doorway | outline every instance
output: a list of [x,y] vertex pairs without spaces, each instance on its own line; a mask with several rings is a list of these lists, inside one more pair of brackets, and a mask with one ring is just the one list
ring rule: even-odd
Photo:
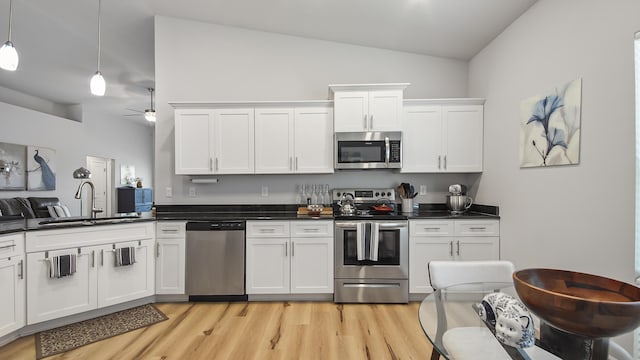
[[90,156],[87,156],[87,169],[92,173],[91,180],[95,188],[95,194],[94,207],[100,209],[104,210],[96,215],[98,217],[111,217],[113,214],[113,193],[114,181],[113,177],[114,171],[114,160],[106,158]]

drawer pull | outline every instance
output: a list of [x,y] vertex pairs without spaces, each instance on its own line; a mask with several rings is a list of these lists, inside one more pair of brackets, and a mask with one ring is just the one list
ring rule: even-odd
[[302,230],[305,232],[316,232],[321,231],[317,228],[306,228]]
[[178,229],[164,229],[160,231],[163,233],[177,233],[178,231]]
[[274,233],[275,231],[275,229],[260,229],[259,231],[262,233]]
[[424,230],[427,231],[438,231],[441,229],[438,227],[425,227]]
[[486,227],[470,227],[469,229],[472,231],[483,231],[487,229]]
[[11,244],[13,245],[0,246],[0,249],[5,249],[12,248],[16,247],[16,244]]

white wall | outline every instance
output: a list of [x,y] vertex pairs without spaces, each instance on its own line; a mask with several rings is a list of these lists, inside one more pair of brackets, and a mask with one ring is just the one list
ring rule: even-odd
[[[299,183],[329,183],[331,187],[352,186],[394,186],[406,179],[417,184],[428,184],[431,190],[445,191],[448,183],[469,181],[465,175],[420,175],[406,176],[384,172],[367,172],[364,178],[362,172],[344,172],[316,177],[291,175],[282,176],[248,175],[223,177],[218,185],[196,185],[197,197],[188,197],[188,177],[174,175],[174,150],[173,109],[166,103],[174,101],[320,100],[329,98],[329,83],[378,83],[407,82],[411,83],[405,94],[405,98],[465,97],[467,89],[467,63],[460,61],[262,32],[165,17],[155,17],[155,60],[157,99],[156,150],[156,176],[157,202],[161,204],[218,203],[291,203],[294,199],[295,185]],[[260,197],[260,186],[267,186],[271,189],[268,197]],[[172,187],[173,198],[164,197],[166,187]]]
[[58,197],[68,206],[74,216],[80,216],[80,201],[73,198],[80,180],[72,179],[73,170],[81,166],[86,166],[86,156],[94,156],[115,159],[115,186],[119,186],[120,164],[135,165],[136,175],[145,179],[145,186],[151,186],[153,179],[153,127],[136,123],[130,120],[103,116],[97,111],[91,108],[84,107],[84,122],[78,122],[0,102],[0,142],[48,147],[56,150],[55,168],[56,178],[56,191],[1,191],[0,197],[4,198],[20,196],[25,197],[33,196]]
[[[517,268],[532,267],[560,268],[598,274],[630,282],[634,281],[634,260],[635,122],[633,45],[634,33],[640,29],[640,2],[634,0],[604,1],[560,0],[540,0],[469,63],[469,96],[485,97],[485,163],[484,172],[478,184],[478,201],[495,201],[501,209],[501,256],[515,262]],[[573,166],[519,169],[519,105],[521,100],[546,92],[582,76],[582,123],[580,164]]]

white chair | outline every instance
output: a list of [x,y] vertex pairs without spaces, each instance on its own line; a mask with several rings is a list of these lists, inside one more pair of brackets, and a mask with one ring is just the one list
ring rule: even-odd
[[[512,283],[512,275],[515,270],[513,263],[506,261],[432,261],[428,263],[429,278],[431,285],[435,290],[461,284],[476,283]],[[436,296],[435,300],[438,316],[438,326],[436,334],[436,343],[442,344],[442,339],[446,326],[446,317],[444,313],[444,308],[441,296]],[[430,360],[436,360],[441,356],[434,346]]]

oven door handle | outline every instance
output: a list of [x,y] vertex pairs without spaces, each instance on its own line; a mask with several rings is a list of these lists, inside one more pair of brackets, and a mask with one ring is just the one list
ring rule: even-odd
[[396,229],[407,228],[408,226],[407,222],[400,222],[396,223],[375,223],[378,225],[379,229]]
[[380,224],[375,222],[371,224],[370,250],[369,259],[369,260],[374,261],[378,261],[378,253],[380,233],[379,234]]
[[356,246],[357,260],[360,261],[365,260],[365,241],[364,237],[366,236],[366,223],[362,222],[357,224],[356,233]]

